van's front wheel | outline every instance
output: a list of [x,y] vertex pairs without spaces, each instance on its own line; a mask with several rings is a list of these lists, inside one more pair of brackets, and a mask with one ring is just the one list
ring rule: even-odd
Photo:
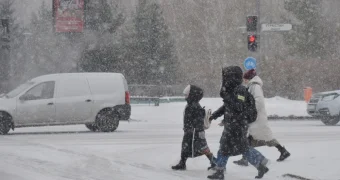
[[118,128],[119,124],[119,118],[117,113],[112,109],[103,109],[103,110],[99,112],[96,118],[96,125],[99,131],[106,132],[112,132],[114,131]]

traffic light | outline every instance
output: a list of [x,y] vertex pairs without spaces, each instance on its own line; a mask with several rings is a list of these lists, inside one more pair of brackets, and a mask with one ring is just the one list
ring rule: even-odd
[[257,35],[255,34],[252,34],[248,35],[248,50],[254,52],[258,51],[257,50]]
[[247,16],[246,19],[246,29],[248,33],[247,38],[248,46],[248,50],[252,52],[256,52],[258,47],[257,25],[258,21],[258,16]]
[[256,32],[257,30],[257,21],[258,17],[256,16],[247,16],[246,27],[248,32]]

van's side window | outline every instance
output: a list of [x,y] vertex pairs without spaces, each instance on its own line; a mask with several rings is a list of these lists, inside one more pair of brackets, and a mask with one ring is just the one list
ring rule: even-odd
[[34,100],[45,99],[49,99],[53,98],[54,94],[55,83],[54,81],[51,81],[47,82],[41,83],[35,86],[26,92],[24,96],[29,99],[26,100]]

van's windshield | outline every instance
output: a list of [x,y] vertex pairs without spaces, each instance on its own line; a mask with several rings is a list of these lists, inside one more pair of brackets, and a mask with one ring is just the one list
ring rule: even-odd
[[15,97],[21,93],[22,92],[29,87],[35,83],[31,81],[29,81],[27,82],[23,84],[22,84],[13,90],[6,94],[6,97],[11,98]]

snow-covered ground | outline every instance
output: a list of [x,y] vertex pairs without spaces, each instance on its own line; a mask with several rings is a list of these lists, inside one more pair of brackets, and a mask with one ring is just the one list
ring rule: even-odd
[[[182,134],[182,120],[184,103],[171,103],[158,106],[133,105],[132,122],[121,122],[117,131],[112,133],[96,133],[90,132],[82,125],[25,128],[17,129],[6,136],[0,136],[0,180],[7,180],[126,180],[169,180],[206,179],[206,176],[212,173],[205,169],[210,165],[205,156],[188,160],[187,171],[175,172],[171,170],[170,166],[176,164],[179,159]],[[276,121],[270,123],[276,137],[293,155],[284,162],[275,162],[279,155],[275,148],[264,147],[258,148],[271,161],[269,165],[270,171],[263,179],[267,180],[282,179],[281,175],[287,173],[297,174],[316,180],[338,180],[340,176],[339,166],[340,158],[340,126],[327,127],[318,121]],[[284,105],[284,100],[274,99],[267,99],[267,106],[269,114],[288,115],[294,112],[305,116],[305,103],[288,101]],[[237,156],[230,159],[226,176],[226,180],[240,180],[253,179],[257,172],[254,167],[239,167],[230,162],[241,158]],[[222,128],[216,125],[220,121],[214,121],[210,129],[206,132],[209,145],[213,152],[217,152]],[[219,106],[220,99],[204,99],[201,104],[214,109]]]

